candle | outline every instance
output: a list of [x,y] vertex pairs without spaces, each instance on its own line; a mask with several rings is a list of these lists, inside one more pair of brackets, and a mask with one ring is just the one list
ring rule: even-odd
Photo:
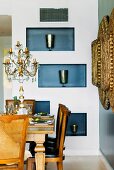
[[10,48],[9,52],[12,53],[12,48]]
[[29,51],[27,47],[25,49],[25,53],[28,53]]
[[17,40],[17,46],[21,45],[20,44],[19,40],[18,42]]

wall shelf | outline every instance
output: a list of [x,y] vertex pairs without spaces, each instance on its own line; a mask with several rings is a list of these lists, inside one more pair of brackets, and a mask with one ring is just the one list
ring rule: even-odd
[[[86,87],[86,64],[40,64],[40,66],[38,72],[38,87],[62,87],[62,88],[69,87]],[[66,87],[63,87],[63,86],[60,82],[59,71],[62,70],[68,70],[68,83],[64,85]]]
[[[71,113],[70,117],[69,115],[68,123],[67,127],[66,136],[87,136],[87,113]],[[73,125],[78,125],[77,132],[73,132]]]
[[74,42],[75,36],[74,38],[75,31],[74,33],[74,28],[70,27],[70,28],[65,27],[57,28],[53,27],[55,28],[26,28],[26,45],[29,49],[31,51],[48,51],[48,48],[46,46],[46,40],[45,36],[48,34],[53,34],[55,36],[54,43],[54,49],[53,47],[52,51],[72,51],[76,50],[74,49],[75,45]]

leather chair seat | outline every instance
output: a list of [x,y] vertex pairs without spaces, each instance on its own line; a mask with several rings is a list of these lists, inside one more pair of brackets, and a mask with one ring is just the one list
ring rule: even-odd
[[55,157],[59,154],[59,150],[57,149],[54,148],[56,147],[48,147],[45,149],[45,153],[46,157],[53,157],[51,156]]
[[49,135],[46,139],[45,143],[44,144],[45,148],[50,147],[56,147],[56,140],[57,142],[56,138],[52,137],[49,137]]

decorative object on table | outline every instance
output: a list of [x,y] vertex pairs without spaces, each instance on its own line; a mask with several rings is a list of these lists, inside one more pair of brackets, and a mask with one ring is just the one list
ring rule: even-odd
[[30,50],[26,47],[24,52],[22,44],[18,41],[17,40],[16,48],[16,52],[13,52],[11,47],[10,49],[7,56],[5,56],[5,60],[3,64],[4,64],[6,74],[9,81],[13,80],[17,80],[20,84],[20,90],[19,88],[20,97],[19,95],[20,103],[20,108],[23,108],[24,106],[23,102],[24,100],[24,93],[23,84],[24,80],[29,80],[29,78],[32,78],[32,82],[36,80],[36,75],[39,64],[36,60],[37,59],[33,58],[29,51]]
[[54,120],[54,117],[48,117],[46,118],[45,116],[45,118],[37,116],[36,118],[36,116],[31,118],[30,119],[30,124],[41,124],[48,125],[46,124],[50,125],[48,124],[52,125],[54,122],[53,118]]
[[16,115],[18,112],[19,106],[19,102],[20,102],[17,98],[17,96],[15,96],[13,97],[14,101],[14,105],[13,103],[14,107],[14,111],[13,111]]
[[55,35],[48,33],[50,34],[47,34],[45,35],[46,39],[46,47],[50,50],[48,51],[52,51],[52,50],[54,47]]
[[10,105],[5,105],[6,113],[6,114],[10,115],[8,114],[12,114],[15,113],[14,109],[15,111],[14,106],[13,104]]
[[23,108],[24,106],[24,101],[23,103],[24,99],[24,95],[22,94],[24,94],[24,90],[22,84],[19,89],[19,94],[20,94],[19,98],[20,102],[20,108]]
[[18,101],[17,96],[15,96],[13,97],[14,101],[14,106],[18,105],[17,106],[20,104],[19,103],[19,99]]
[[62,85],[62,87],[65,87],[65,84],[69,83],[68,82],[68,70],[59,70],[59,78],[60,82]]
[[23,114],[34,115],[35,111],[35,100],[31,99],[25,99],[23,103],[24,105],[24,107],[22,108],[18,107],[20,106],[20,100],[16,98],[18,97],[16,96],[14,96],[14,100],[12,99],[8,99],[4,102],[6,102],[5,105],[6,110],[6,114]]
[[37,114],[36,112],[34,116],[48,116],[49,114],[45,112],[38,112]]

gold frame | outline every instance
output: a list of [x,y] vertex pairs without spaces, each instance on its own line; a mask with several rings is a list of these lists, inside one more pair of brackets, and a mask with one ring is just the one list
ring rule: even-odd
[[99,40],[97,39],[93,41],[91,45],[92,51],[92,84],[98,87],[100,87],[101,81],[101,44]]
[[98,35],[97,39],[93,41],[91,46],[92,50],[92,81],[93,85],[97,86],[98,88],[99,98],[104,109],[108,110],[110,108],[110,104],[109,91],[111,85],[112,87],[112,81],[111,83],[112,77],[111,79],[112,71],[112,63],[111,56],[110,52],[112,47],[110,46],[111,42],[110,42],[111,40],[109,34],[109,16],[104,16],[99,26]]

